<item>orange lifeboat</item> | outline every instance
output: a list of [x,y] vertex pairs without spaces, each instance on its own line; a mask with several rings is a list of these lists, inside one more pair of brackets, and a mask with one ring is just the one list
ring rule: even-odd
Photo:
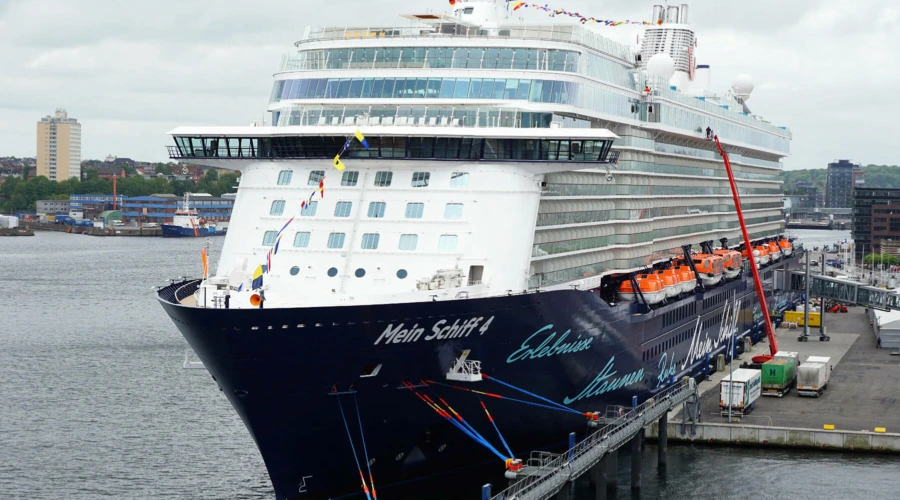
[[674,269],[678,275],[681,281],[681,293],[692,293],[696,285],[696,278],[692,270],[687,265],[680,265]]
[[677,297],[681,292],[681,280],[675,269],[667,269],[665,270],[657,270],[655,274],[662,280],[664,287],[664,291],[667,298]]
[[717,284],[723,279],[723,259],[720,255],[700,253],[693,256],[693,260],[694,266],[700,276],[702,283],[706,286],[712,286]]
[[778,241],[778,246],[780,247],[782,254],[786,257],[792,255],[792,245],[789,240],[783,238]]
[[754,250],[758,251],[759,253],[757,257],[757,261],[760,266],[767,265],[770,261],[769,253],[768,251],[768,247],[764,245],[757,245]]
[[780,249],[780,247],[777,242],[772,241],[767,244],[770,260],[773,262],[778,261],[782,256]]
[[715,254],[723,257],[723,273],[727,279],[733,279],[739,275],[742,265],[742,258],[741,253],[735,250],[723,249],[716,249]]
[[[642,274],[634,276],[641,293],[647,303],[652,305],[663,301],[666,297],[664,286],[662,281],[654,274]],[[633,301],[637,297],[631,280],[626,280],[621,283],[618,293],[621,300],[626,301]]]

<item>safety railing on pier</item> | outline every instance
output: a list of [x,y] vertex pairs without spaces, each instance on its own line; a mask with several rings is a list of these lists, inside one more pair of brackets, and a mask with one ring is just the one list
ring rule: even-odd
[[561,489],[565,483],[581,476],[602,459],[628,442],[641,430],[681,404],[690,401],[699,403],[699,395],[696,383],[693,379],[688,378],[668,388],[642,404],[628,410],[623,410],[620,416],[595,432],[561,455],[545,452],[534,452],[521,473],[522,478],[500,493],[492,497],[492,500],[540,500],[549,498]]

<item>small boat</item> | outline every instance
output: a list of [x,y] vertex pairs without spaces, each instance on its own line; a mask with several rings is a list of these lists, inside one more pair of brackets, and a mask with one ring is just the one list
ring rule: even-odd
[[782,256],[780,249],[780,247],[777,242],[772,241],[767,244],[770,260],[773,262],[779,261]]
[[755,247],[755,251],[757,251],[760,253],[758,255],[754,254],[758,263],[760,266],[767,265],[770,261],[768,249],[765,245],[759,245]]
[[[651,305],[659,303],[666,299],[666,295],[663,283],[656,275],[652,274],[644,274],[636,275],[635,278],[641,293],[646,302]],[[628,301],[633,301],[637,297],[633,287],[632,280],[628,279],[623,281],[620,286],[618,294],[621,300]]]
[[681,292],[681,280],[677,273],[674,269],[667,269],[663,270],[658,270],[654,273],[662,280],[664,288],[664,292],[667,298],[677,297]]
[[696,277],[690,267],[685,265],[680,265],[674,268],[678,275],[681,281],[680,285],[681,289],[681,293],[685,294],[692,293],[697,285],[696,281]]
[[783,238],[777,241],[782,253],[785,257],[792,255],[792,245],[789,240]]
[[723,272],[726,279],[732,279],[738,276],[740,273],[742,265],[742,258],[741,253],[735,250],[723,249],[716,249],[715,254],[723,257]]
[[708,286],[713,286],[719,283],[723,277],[723,257],[713,254],[700,253],[693,256],[693,263],[702,281],[703,285]]

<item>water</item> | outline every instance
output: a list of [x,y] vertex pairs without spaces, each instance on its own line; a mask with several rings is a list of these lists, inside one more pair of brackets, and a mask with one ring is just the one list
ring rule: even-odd
[[[246,429],[205,371],[181,369],[187,345],[153,297],[153,286],[176,276],[200,274],[202,239],[108,238],[40,232],[34,237],[0,238],[0,285],[6,292],[0,312],[4,327],[0,334],[0,498],[154,498],[250,499],[274,497],[264,465]],[[893,498],[889,475],[896,479],[900,466],[893,457],[670,446],[669,466],[663,475],[656,470],[655,448],[649,446],[644,461],[644,487],[639,497],[744,497],[754,491],[759,498],[834,497]],[[620,458],[619,497],[628,496],[630,458]],[[211,262],[216,262],[223,239],[211,239]],[[587,496],[582,486],[577,497]]]

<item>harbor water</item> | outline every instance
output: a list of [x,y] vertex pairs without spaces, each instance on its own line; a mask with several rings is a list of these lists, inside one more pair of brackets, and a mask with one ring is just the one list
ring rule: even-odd
[[[133,498],[228,498],[249,499],[274,497],[264,465],[249,434],[205,370],[185,370],[182,366],[188,346],[152,295],[155,287],[179,276],[198,276],[202,268],[200,253],[206,239],[104,238],[39,231],[33,238],[0,238],[0,285],[7,292],[0,308],[0,395],[0,498],[56,499]],[[644,460],[644,488],[636,494],[629,491],[629,459],[619,459],[619,497],[656,498],[823,498],[893,498],[900,465],[896,457],[772,450],[752,450],[669,445],[669,465],[663,470],[656,468],[656,449],[648,444]],[[223,239],[210,239],[211,262],[216,263]],[[850,236],[833,230],[821,243],[830,244]],[[587,497],[587,485],[580,484],[575,498]],[[347,446],[337,435],[335,446]],[[476,488],[468,498],[479,498]]]

